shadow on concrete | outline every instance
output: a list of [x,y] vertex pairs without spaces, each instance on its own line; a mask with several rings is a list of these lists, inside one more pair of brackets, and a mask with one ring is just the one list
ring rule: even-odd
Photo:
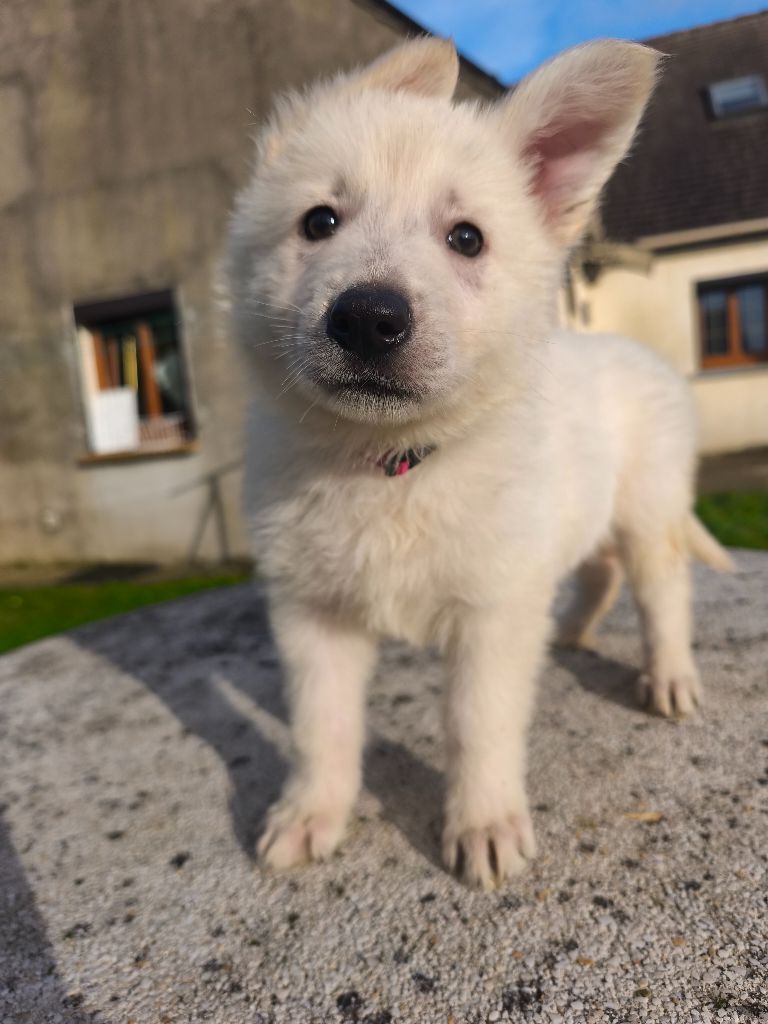
[[364,772],[364,787],[379,800],[382,808],[382,817],[398,828],[412,846],[435,866],[442,868],[440,856],[440,834],[443,807],[444,781],[442,774],[416,756],[404,745],[372,733],[366,753]]
[[[276,652],[271,640],[265,604],[255,586],[244,585],[138,610],[109,621],[86,626],[72,635],[83,648],[111,662],[116,668],[141,682],[167,706],[185,730],[198,736],[214,749],[228,770],[230,784],[230,809],[233,831],[245,854],[253,860],[256,840],[262,830],[267,809],[279,793],[289,768],[278,748],[245,710],[240,710],[215,681],[220,678],[284,731],[288,721]],[[435,817],[443,799],[441,776],[402,745],[373,733],[366,754],[364,780],[367,789],[379,800],[384,818],[396,826],[416,849],[436,863]]]
[[216,684],[223,677],[269,715],[284,721],[287,715],[274,668],[276,662],[269,638],[265,609],[254,588],[245,585],[141,609],[102,623],[94,623],[73,634],[80,646],[104,659],[148,688],[175,715],[184,732],[196,735],[214,749],[226,767],[230,782],[230,810],[234,834],[245,853],[250,857],[267,808],[281,788],[287,767],[281,754],[245,713],[237,709]]
[[598,696],[611,703],[634,710],[639,709],[636,697],[636,685],[639,674],[638,668],[618,661],[592,650],[553,648],[551,654],[553,661],[566,671],[583,689]]
[[[94,1015],[80,1008],[78,994],[68,995],[59,973],[51,944],[32,889],[15,849],[9,827],[0,808],[0,1018],[3,1022],[57,1020],[72,1024],[85,1024],[94,1020]],[[99,1013],[97,1018],[102,1022],[106,1019]]]

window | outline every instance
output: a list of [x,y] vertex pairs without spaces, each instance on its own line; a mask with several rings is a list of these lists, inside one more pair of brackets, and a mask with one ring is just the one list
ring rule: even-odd
[[739,115],[768,107],[768,92],[764,78],[759,75],[750,75],[711,84],[707,90],[712,116],[718,119]]
[[75,306],[74,312],[78,333],[78,345],[90,450],[95,454],[135,451],[146,452],[178,449],[193,438],[194,432],[177,314],[171,292],[157,292],[127,298]]
[[768,274],[763,276],[700,284],[697,289],[701,341],[701,363],[704,368],[718,368],[739,365],[750,365],[768,361]]

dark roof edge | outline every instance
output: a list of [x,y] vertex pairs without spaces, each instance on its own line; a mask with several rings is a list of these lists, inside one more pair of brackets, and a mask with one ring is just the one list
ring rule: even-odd
[[[433,34],[427,28],[411,18],[387,0],[351,0],[355,5],[369,9],[376,9],[371,11],[373,15],[405,32],[410,35],[416,35]],[[459,58],[462,70],[471,81],[486,95],[493,98],[509,89],[495,77],[464,56],[459,52]]]
[[714,21],[683,28],[641,40],[645,44],[651,44],[670,39],[683,36],[689,36],[701,32],[706,32],[725,25],[731,25],[768,16],[768,7],[760,10],[730,18],[724,18]]
[[627,244],[651,252],[671,252],[686,249],[713,246],[768,237],[768,217],[762,216],[736,221],[727,221],[694,228],[682,228],[667,232],[648,235],[640,235],[632,242]]

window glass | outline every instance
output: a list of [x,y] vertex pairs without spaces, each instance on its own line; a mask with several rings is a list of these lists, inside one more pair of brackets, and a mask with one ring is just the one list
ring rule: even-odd
[[704,292],[700,295],[700,303],[702,314],[704,334],[704,350],[707,355],[722,355],[728,353],[727,320],[727,302],[726,291],[717,289]]
[[193,439],[194,431],[178,320],[171,292],[159,292],[76,306],[75,312],[90,444],[95,453],[134,448],[172,448]]
[[725,117],[764,107],[768,104],[768,93],[763,77],[758,75],[751,75],[712,84],[709,88],[710,100],[713,112],[716,117]]
[[766,290],[764,285],[759,283],[739,286],[736,290],[739,305],[742,341],[742,349],[749,354],[761,354],[768,351],[768,341],[766,329]]

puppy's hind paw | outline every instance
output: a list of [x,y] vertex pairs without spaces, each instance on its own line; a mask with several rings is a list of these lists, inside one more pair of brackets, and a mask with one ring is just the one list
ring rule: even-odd
[[258,857],[264,866],[276,870],[286,870],[309,862],[327,859],[337,847],[343,835],[347,817],[347,811],[329,808],[308,808],[290,799],[280,801],[272,807],[269,813],[265,830],[257,845]]
[[694,668],[680,673],[652,672],[641,676],[637,686],[638,699],[641,705],[667,718],[682,718],[692,715],[702,699],[701,684]]
[[530,815],[526,812],[511,814],[500,820],[481,827],[454,828],[450,823],[446,826],[443,837],[443,859],[448,869],[457,875],[469,885],[488,891],[500,886],[509,878],[523,871],[527,860],[535,857],[536,847]]

